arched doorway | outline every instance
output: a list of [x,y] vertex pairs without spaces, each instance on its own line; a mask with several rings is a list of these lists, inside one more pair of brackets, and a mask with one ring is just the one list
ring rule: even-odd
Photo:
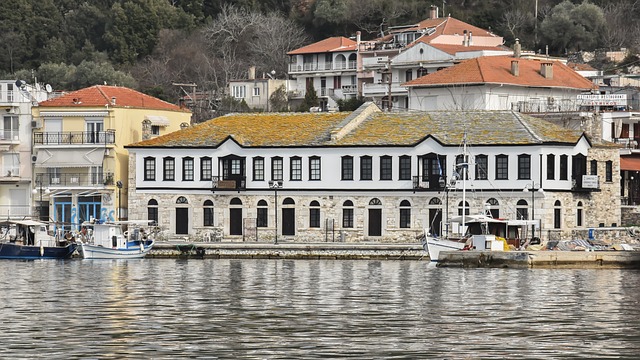
[[187,235],[189,228],[189,216],[188,207],[179,205],[188,205],[188,200],[183,196],[179,196],[176,201],[176,229],[175,231],[176,235]]
[[229,235],[242,235],[242,201],[236,197],[231,199],[230,203],[229,214],[230,212],[229,219]]
[[295,201],[291,198],[288,197],[283,200],[282,207],[282,236],[295,236]]
[[430,233],[435,236],[440,236],[442,233],[442,202],[439,198],[435,197],[429,201],[429,219],[428,228]]
[[368,215],[368,236],[382,236],[382,205],[381,201],[377,198],[372,198],[369,203]]

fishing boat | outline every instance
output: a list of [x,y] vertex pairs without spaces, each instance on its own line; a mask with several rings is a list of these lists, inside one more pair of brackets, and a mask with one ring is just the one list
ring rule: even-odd
[[0,240],[0,259],[63,259],[70,258],[76,250],[77,244],[70,239],[64,238],[59,239],[49,234],[46,223],[26,219],[24,220],[7,220],[0,222],[0,227],[2,230],[2,237]]
[[143,258],[152,249],[154,242],[150,233],[147,228],[149,221],[139,222],[105,222],[93,220],[93,221],[83,223],[78,240],[78,251],[82,258],[87,259],[136,259]]

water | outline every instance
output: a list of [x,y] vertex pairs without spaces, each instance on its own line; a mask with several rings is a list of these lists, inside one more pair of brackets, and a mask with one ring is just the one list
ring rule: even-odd
[[284,358],[395,358],[482,359],[527,358],[636,358],[640,352],[640,272],[620,270],[566,270],[438,269],[423,261],[187,260],[145,259],[137,261],[0,261],[0,358],[250,358],[261,359]]

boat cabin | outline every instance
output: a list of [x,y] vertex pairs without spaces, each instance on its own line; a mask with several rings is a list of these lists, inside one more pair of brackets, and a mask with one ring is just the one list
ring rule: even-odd
[[52,247],[57,245],[55,237],[49,234],[48,228],[48,224],[32,220],[8,220],[6,221],[0,222],[0,229],[2,229],[2,239],[8,239],[10,242],[22,245]]

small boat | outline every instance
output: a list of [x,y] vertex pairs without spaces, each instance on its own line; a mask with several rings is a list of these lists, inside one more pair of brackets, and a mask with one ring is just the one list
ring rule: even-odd
[[2,228],[2,239],[0,243],[0,259],[66,259],[71,257],[76,250],[77,244],[65,238],[57,239],[49,233],[47,228],[48,224],[33,220],[8,220],[0,222],[0,228]]
[[[90,222],[86,222],[82,224],[82,228],[78,237],[78,251],[82,258],[87,259],[134,259],[143,258],[152,249],[154,242],[149,232],[145,228],[149,222],[120,222],[108,223],[95,220]],[[130,230],[123,230],[126,225]]]

